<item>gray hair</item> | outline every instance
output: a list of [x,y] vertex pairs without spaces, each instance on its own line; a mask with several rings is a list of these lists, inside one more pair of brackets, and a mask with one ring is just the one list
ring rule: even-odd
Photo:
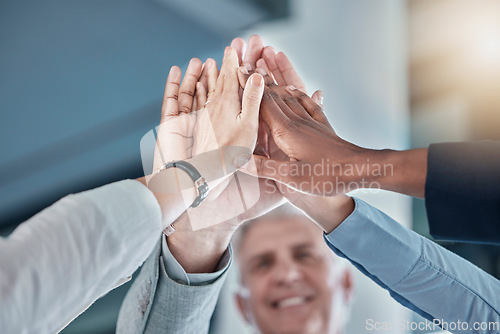
[[282,205],[259,217],[255,218],[243,223],[238,229],[234,235],[232,241],[233,249],[238,253],[243,242],[250,229],[258,222],[264,220],[282,219],[288,217],[307,217],[302,211],[294,206],[287,202]]

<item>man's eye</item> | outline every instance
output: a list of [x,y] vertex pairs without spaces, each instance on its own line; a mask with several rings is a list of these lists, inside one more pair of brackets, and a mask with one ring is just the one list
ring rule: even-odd
[[254,267],[256,269],[264,269],[270,267],[271,263],[271,261],[267,260],[263,260],[258,262],[257,262]]
[[270,261],[262,261],[260,262],[256,265],[260,268],[264,268],[269,266],[270,265]]
[[307,259],[313,256],[310,253],[306,252],[302,252],[297,254],[296,253],[296,258],[301,259]]

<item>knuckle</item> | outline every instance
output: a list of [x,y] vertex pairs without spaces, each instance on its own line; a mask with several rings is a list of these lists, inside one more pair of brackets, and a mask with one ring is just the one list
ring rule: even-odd
[[195,80],[195,82],[198,81],[199,75],[195,75],[194,73],[188,73],[185,75]]
[[321,115],[324,114],[323,108],[320,106],[316,104],[312,107],[312,112],[315,114]]
[[280,94],[275,90],[271,89],[267,91],[267,93],[269,96],[269,98],[274,99],[278,99],[280,98]]
[[194,90],[182,90],[179,94],[179,95],[183,96],[181,95],[186,95],[192,98],[192,96],[193,98],[195,93]]
[[292,103],[297,102],[297,99],[293,97],[294,96],[288,94],[284,94],[282,99],[287,103]]
[[174,86],[178,87],[180,86],[180,82],[174,81],[169,81],[168,84],[170,86]]
[[275,136],[278,138],[282,138],[284,137],[291,132],[293,132],[296,130],[297,126],[295,122],[288,119],[280,123],[278,127],[277,127],[273,136]]
[[246,97],[246,104],[249,105],[256,105],[260,103],[258,96],[257,96],[254,94],[248,94]]
[[266,90],[263,95],[263,100],[272,100],[273,98],[271,94],[271,91],[267,90]]
[[263,75],[263,77],[265,81],[265,82],[267,85],[274,84],[274,79],[273,81],[272,77],[267,74],[265,75]]
[[178,100],[178,95],[176,94],[170,94],[166,96],[166,99],[169,100]]
[[186,105],[183,105],[179,107],[179,112],[182,113],[189,113],[191,112],[191,108]]
[[300,91],[299,90],[296,94],[296,99],[302,104],[308,102],[309,98],[310,97],[306,94]]

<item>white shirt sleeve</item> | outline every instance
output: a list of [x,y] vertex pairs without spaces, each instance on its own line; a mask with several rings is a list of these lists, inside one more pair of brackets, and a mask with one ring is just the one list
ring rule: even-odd
[[160,207],[152,193],[141,183],[131,180],[125,180],[88,191],[65,197],[23,223],[7,238],[0,238],[0,331],[4,333],[54,333],[61,329],[94,301],[106,293],[134,272],[146,259],[158,242],[162,228]]

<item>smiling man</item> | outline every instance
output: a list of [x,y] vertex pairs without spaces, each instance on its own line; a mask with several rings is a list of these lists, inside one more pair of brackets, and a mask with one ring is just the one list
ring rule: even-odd
[[349,302],[352,290],[352,280],[351,273],[342,260],[329,249],[322,237],[322,230],[296,209],[287,204],[270,213],[245,224],[240,230],[235,247],[239,266],[241,288],[236,297],[238,306],[246,321],[263,333],[328,333],[335,334],[342,333],[349,316],[350,306]]

